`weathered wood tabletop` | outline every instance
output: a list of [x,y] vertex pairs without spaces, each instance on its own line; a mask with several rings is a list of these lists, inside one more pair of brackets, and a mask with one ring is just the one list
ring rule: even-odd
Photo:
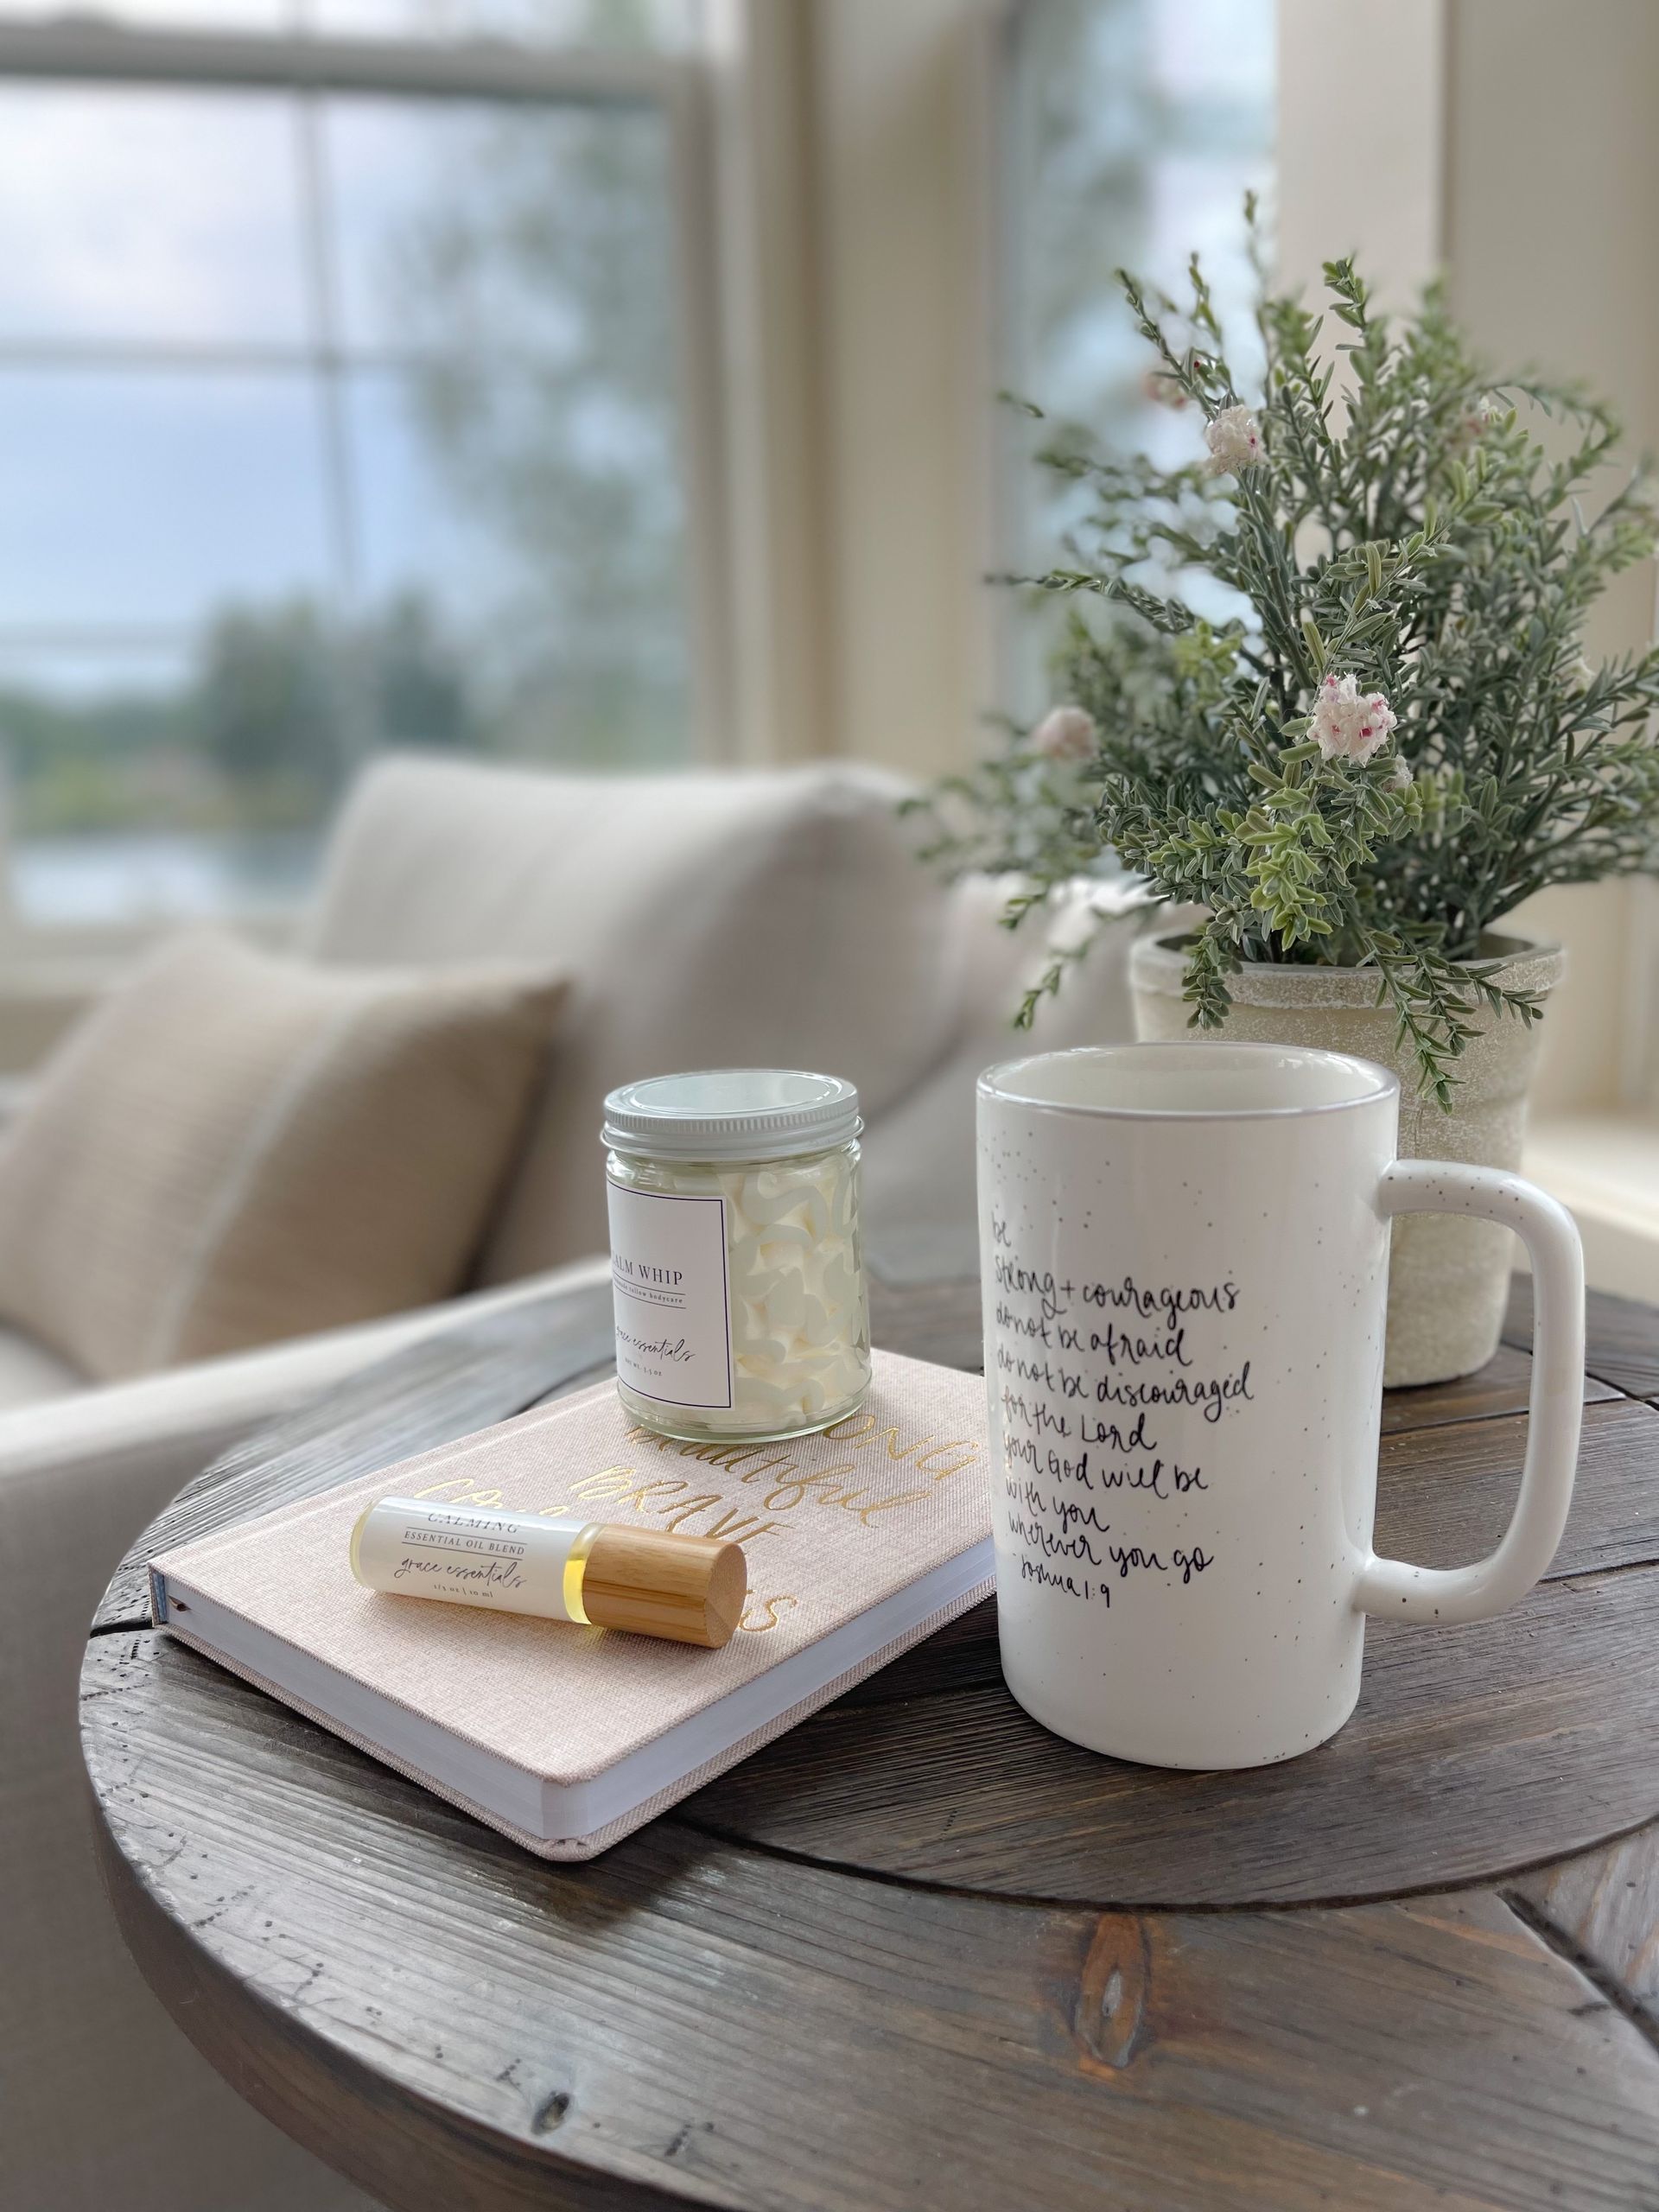
[[[110,1587],[86,1655],[81,1720],[110,1890],[134,1953],[164,2003],[207,2056],[276,2123],[394,2207],[824,2208],[1293,2212],[1293,2208],[1659,2208],[1659,1311],[1592,1296],[1580,1488],[1551,1577],[1512,1615],[1471,1629],[1371,1628],[1360,1710],[1334,1742],[1287,1765],[1231,1776],[1160,1773],[1099,1760],[1042,1732],[1001,1689],[987,1605],[594,1863],[543,1863],[147,1627],[139,1559],[161,1543],[370,1470],[591,1377],[606,1362],[608,1294],[585,1294],[455,1332],[362,1376],[233,1452],[175,1502]],[[1521,1462],[1529,1368],[1523,1282],[1497,1359],[1478,1377],[1387,1401],[1378,1547],[1446,1565],[1473,1557],[1502,1530]],[[979,1363],[976,1287],[877,1291],[877,1341],[966,1367]]]

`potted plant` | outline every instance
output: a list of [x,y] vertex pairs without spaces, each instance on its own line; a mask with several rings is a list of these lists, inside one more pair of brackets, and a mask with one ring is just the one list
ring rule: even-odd
[[[1149,899],[1191,909],[1185,925],[1142,938],[1132,963],[1139,1033],[1157,1039],[1192,1027],[1351,1050],[1394,1066],[1402,1077],[1402,1150],[1516,1166],[1536,1020],[1565,964],[1560,951],[1505,931],[1510,911],[1541,887],[1654,868],[1659,850],[1659,758],[1649,727],[1659,690],[1659,649],[1590,667],[1582,655],[1585,618],[1613,575],[1653,554],[1659,532],[1641,471],[1604,491],[1619,429],[1604,404],[1534,378],[1490,379],[1431,291],[1409,319],[1380,316],[1348,260],[1325,264],[1333,332],[1295,298],[1262,288],[1256,315],[1266,373],[1259,393],[1241,391],[1196,257],[1186,314],[1120,275],[1160,394],[1193,416],[1193,461],[1173,469],[1101,454],[1074,432],[1053,438],[1042,460],[1077,480],[1089,501],[1071,564],[1021,582],[1074,601],[1056,669],[1058,707],[936,798],[943,826],[930,851],[952,866],[1017,869],[1026,880],[1009,925],[1109,853],[1143,880]],[[1507,1286],[1509,1238],[1484,1224],[1408,1217],[1395,1227],[1387,1380],[1425,1382],[1473,1370],[1496,1350]],[[1067,953],[1027,1001],[1020,1022],[1062,982]]]

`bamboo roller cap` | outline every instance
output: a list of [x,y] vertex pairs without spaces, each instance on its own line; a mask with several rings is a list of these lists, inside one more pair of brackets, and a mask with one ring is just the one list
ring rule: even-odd
[[745,1606],[747,1591],[747,1560],[736,1542],[606,1525],[594,1539],[585,1561],[581,1593],[582,1608],[590,1624],[714,1649],[723,1647],[734,1635]]

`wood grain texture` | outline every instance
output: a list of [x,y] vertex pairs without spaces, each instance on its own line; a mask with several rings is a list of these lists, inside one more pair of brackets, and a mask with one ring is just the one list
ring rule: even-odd
[[[1631,1396],[1659,1399],[1659,1308],[1592,1290],[1586,1294],[1586,1372]],[[1531,1276],[1518,1273],[1512,1278],[1511,1294],[1503,1332],[1504,1343],[1526,1349],[1530,1344],[1532,1322]]]
[[1294,1762],[1242,1773],[1183,1774],[1102,1759],[1040,1729],[981,1668],[977,1684],[826,1710],[688,1801],[682,1816],[710,1832],[835,1865],[981,1891],[1128,1906],[1235,1906],[1370,1897],[1485,1879],[1575,1852],[1659,1815],[1659,1767],[1631,1751],[1659,1727],[1659,1573],[1647,1571],[1548,1586],[1499,1621],[1447,1629],[1373,1624],[1359,1709],[1338,1738]]
[[[1528,1410],[1532,1367],[1530,1351],[1503,1343],[1492,1360],[1475,1375],[1448,1382],[1384,1392],[1381,1427],[1384,1436],[1474,1420],[1525,1414]],[[1613,1386],[1586,1374],[1583,1394],[1586,1403],[1613,1400],[1621,1395]]]
[[[1409,1432],[1384,1438],[1381,1453],[1374,1543],[1380,1553],[1433,1567],[1460,1565],[1481,1557],[1497,1544],[1514,1510],[1528,1427],[1523,1417],[1508,1417]],[[1659,1411],[1644,1403],[1618,1398],[1586,1407],[1574,1493],[1567,1525],[1549,1573],[1552,1579],[1659,1559]]]
[[1591,1853],[1522,1878],[1511,1886],[1516,1895],[1621,1999],[1637,2005],[1659,2033],[1659,1827],[1649,1827]]
[[722,1649],[735,1631],[747,1598],[747,1568],[739,1544],[654,1529],[603,1528],[588,1554],[581,1586],[582,1609],[594,1625],[638,1632],[707,1648]]
[[149,1618],[144,1562],[161,1550],[340,1484],[515,1414],[558,1389],[574,1388],[613,1361],[613,1328],[610,1289],[607,1284],[480,1320],[411,1347],[372,1367],[233,1446],[178,1494],[121,1563],[93,1618],[96,1630],[146,1622]]
[[262,2110],[403,2212],[492,2207],[715,2205],[768,2212],[1087,2207],[1093,2212],[1406,2212],[1650,2209],[1659,2164],[1659,2061],[1642,2032],[1495,1897],[1479,1895],[1290,1914],[1144,1916],[1012,1904],[873,1883],[711,1843],[664,1821],[585,1868],[538,1863],[161,1637],[100,1637],[88,1656],[84,1727],[113,1894],[137,1955],[187,2031]]
[[[1082,2207],[1133,2212],[1659,2208],[1659,2035],[1651,2020],[1659,1775],[1641,1755],[1659,1706],[1659,1412],[1628,1397],[1659,1320],[1599,1313],[1580,1490],[1554,1583],[1504,1620],[1471,1629],[1374,1629],[1361,1711],[1334,1743],[1289,1765],[1243,1776],[1174,1776],[1099,1761],[1036,1728],[1001,1688],[992,1606],[980,1607],[759,1758],[588,1867],[541,1863],[164,1637],[113,1625],[143,1612],[131,1566],[118,1580],[87,1656],[82,1720],[110,1891],[143,1971],[205,2055],[278,2124],[402,2211],[693,2205],[827,2212]],[[531,1402],[609,1355],[604,1291],[434,1340],[239,1448],[177,1502],[137,1552],[365,1471]],[[1470,1557],[1493,1541],[1514,1499],[1529,1362],[1513,1344],[1480,1376],[1385,1401],[1378,1543],[1429,1564]],[[874,1337],[898,1351],[977,1367],[978,1286],[874,1287]]]

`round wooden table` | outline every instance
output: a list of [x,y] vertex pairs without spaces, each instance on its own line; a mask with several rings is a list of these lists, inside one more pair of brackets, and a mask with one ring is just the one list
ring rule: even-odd
[[[175,1500],[111,1585],[86,1651],[81,1721],[111,1896],[150,1985],[197,2046],[263,2113],[400,2212],[516,2206],[990,2211],[1068,2206],[1136,2212],[1659,2205],[1659,1312],[1592,1297],[1583,1458],[1571,1524],[1548,1580],[1504,1620],[1454,1630],[1372,1626],[1360,1711],[1335,1742],[1287,1765],[1231,1776],[1164,1774],[1095,1759],[1038,1729],[1001,1688],[990,1607],[983,1608],[592,1864],[539,1861],[148,1627],[141,1560],[166,1543],[383,1465],[593,1376],[607,1361],[609,1294],[585,1293],[461,1330],[405,1353],[238,1449]],[[1385,1408],[1378,1548],[1447,1565],[1487,1548],[1507,1517],[1522,1454],[1529,1365],[1523,1284],[1498,1359],[1471,1382],[1392,1396]],[[877,1340],[918,1356],[978,1363],[977,1287],[878,1288]]]

